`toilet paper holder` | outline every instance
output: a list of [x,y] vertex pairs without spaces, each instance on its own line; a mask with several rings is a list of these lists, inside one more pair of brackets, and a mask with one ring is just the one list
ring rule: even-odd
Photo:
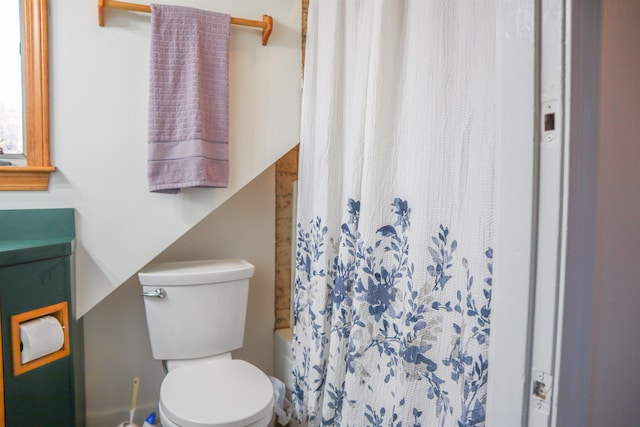
[[[13,373],[16,376],[45,365],[69,355],[70,351],[68,316],[68,306],[67,302],[63,302],[14,315],[10,317]],[[45,316],[51,316],[57,319],[63,329],[64,341],[63,346],[59,350],[24,364],[21,363],[21,349],[20,324]]]

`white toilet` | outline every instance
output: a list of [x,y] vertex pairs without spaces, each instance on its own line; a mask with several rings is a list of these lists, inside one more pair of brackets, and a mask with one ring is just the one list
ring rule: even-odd
[[260,369],[244,361],[231,359],[231,351],[242,347],[243,341],[249,282],[255,267],[244,260],[214,260],[151,264],[137,274],[142,285],[152,353],[155,359],[166,361],[167,373],[161,385],[159,408],[160,419],[163,427],[263,427],[268,425],[272,417],[274,400],[272,383]]

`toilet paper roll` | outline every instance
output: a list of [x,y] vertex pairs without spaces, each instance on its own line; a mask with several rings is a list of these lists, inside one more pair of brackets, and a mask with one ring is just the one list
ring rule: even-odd
[[58,320],[52,316],[46,316],[24,322],[19,325],[21,342],[22,346],[21,353],[21,363],[24,364],[57,351],[63,347],[64,341],[64,334],[63,329]]

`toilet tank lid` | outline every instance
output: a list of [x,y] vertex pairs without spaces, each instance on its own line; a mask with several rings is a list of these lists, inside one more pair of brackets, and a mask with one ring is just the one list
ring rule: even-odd
[[239,259],[229,259],[227,260],[206,260],[160,263],[150,264],[143,268],[138,274],[141,285],[162,286],[171,286],[192,285],[233,281],[247,279],[251,278],[254,272],[254,266],[245,260]]

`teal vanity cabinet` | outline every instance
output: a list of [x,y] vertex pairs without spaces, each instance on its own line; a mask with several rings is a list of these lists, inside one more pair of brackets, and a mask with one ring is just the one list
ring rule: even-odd
[[[81,427],[85,424],[83,355],[82,350],[82,323],[75,320],[74,305],[73,259],[74,239],[74,213],[72,209],[45,209],[41,210],[0,210],[0,319],[2,338],[2,403],[0,407],[0,426],[15,427]],[[25,363],[20,359],[20,325],[27,321],[37,319],[44,316],[53,316],[58,322],[57,329],[63,331],[64,343],[59,350]]]

